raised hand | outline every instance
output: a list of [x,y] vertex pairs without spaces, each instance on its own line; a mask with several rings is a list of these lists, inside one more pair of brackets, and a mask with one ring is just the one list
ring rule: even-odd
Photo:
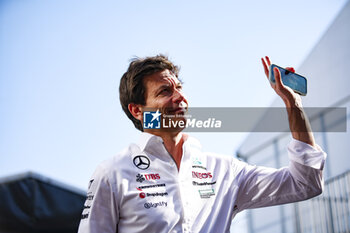
[[[296,93],[289,87],[284,85],[281,79],[281,75],[279,70],[277,69],[279,68],[274,68],[273,72],[274,72],[275,79],[275,83],[270,82],[271,87],[275,90],[276,93],[280,96],[287,106],[287,107],[291,107],[293,104],[301,106],[301,100],[300,95]],[[269,57],[265,55],[265,59],[261,57],[261,59],[264,69],[265,74],[268,80],[269,80],[269,71],[271,63]],[[284,68],[291,72],[295,72],[294,68],[292,67],[288,67]]]

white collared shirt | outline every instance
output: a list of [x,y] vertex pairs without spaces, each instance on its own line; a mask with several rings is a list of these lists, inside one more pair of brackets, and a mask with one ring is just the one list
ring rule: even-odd
[[319,147],[315,148],[305,143],[293,139],[288,148],[290,162],[289,167],[277,169],[249,165],[232,157],[202,152],[200,144],[196,139],[190,137],[183,143],[183,154],[179,170],[170,154],[166,150],[160,137],[144,133],[142,142],[138,144],[133,144],[111,159],[104,162],[97,168],[90,181],[81,221],[79,228],[79,233],[90,233],[169,232],[229,232],[231,222],[235,215],[244,209],[275,205],[308,199],[322,192],[323,184],[322,171],[326,155]]

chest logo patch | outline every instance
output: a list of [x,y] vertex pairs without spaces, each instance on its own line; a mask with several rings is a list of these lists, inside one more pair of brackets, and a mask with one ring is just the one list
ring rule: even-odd
[[138,155],[136,156],[135,156],[133,160],[133,164],[138,168],[142,170],[147,170],[145,169],[149,168],[150,164],[150,159],[143,155]]
[[141,183],[146,180],[151,181],[155,180],[159,180],[160,179],[160,175],[157,173],[153,173],[155,174],[137,174],[136,177],[136,181]]

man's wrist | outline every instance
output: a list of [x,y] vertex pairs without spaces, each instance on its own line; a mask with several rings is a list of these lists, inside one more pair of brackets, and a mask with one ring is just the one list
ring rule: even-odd
[[287,108],[298,108],[302,109],[302,104],[300,96],[297,96],[293,95],[292,97],[288,98],[284,98],[283,100]]

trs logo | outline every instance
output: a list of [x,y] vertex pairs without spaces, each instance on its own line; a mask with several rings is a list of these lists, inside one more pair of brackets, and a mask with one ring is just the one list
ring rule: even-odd
[[157,173],[153,174],[137,174],[136,177],[136,181],[141,183],[146,180],[150,181],[155,180],[156,180],[160,179],[160,175]]
[[161,121],[160,118],[161,114],[158,109],[156,112],[146,111],[143,114],[143,128],[146,129],[160,129],[160,125]]

